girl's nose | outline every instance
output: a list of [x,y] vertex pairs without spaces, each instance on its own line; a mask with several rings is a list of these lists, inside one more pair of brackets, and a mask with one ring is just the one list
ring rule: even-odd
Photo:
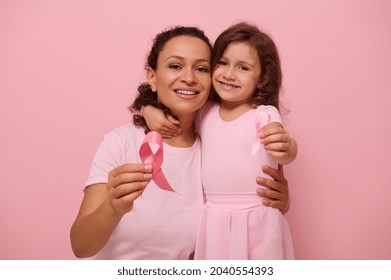
[[232,67],[228,67],[224,73],[223,72],[223,77],[228,80],[235,80],[234,69]]

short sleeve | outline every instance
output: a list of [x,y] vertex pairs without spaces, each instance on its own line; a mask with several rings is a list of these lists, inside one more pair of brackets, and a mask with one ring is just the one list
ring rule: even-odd
[[94,156],[87,181],[85,185],[87,187],[94,184],[101,183],[107,183],[108,179],[108,173],[113,169],[121,165],[120,161],[122,152],[120,140],[118,136],[112,133],[106,135],[100,144]]
[[282,119],[280,114],[278,110],[274,106],[268,105],[263,105],[258,107],[257,117],[257,121],[258,121],[260,126],[263,127],[268,124],[271,123],[275,122],[279,123],[283,125]]

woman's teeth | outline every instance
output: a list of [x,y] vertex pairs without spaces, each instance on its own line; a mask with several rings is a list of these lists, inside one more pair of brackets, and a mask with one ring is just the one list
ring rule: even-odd
[[193,95],[197,94],[197,91],[183,90],[176,90],[176,93],[186,95]]

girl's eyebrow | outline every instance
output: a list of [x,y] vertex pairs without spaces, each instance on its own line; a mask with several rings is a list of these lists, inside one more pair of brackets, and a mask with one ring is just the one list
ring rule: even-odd
[[[255,67],[255,65],[247,61],[243,60],[239,60],[234,62],[237,64],[244,64],[251,67]],[[229,61],[229,59],[227,59],[227,58],[223,56],[224,57],[222,57],[218,60],[224,60]]]
[[237,63],[235,64],[244,64],[251,67],[255,67],[255,65],[247,61],[243,60],[239,60],[235,62]]
[[238,63],[241,64],[245,64],[249,66],[254,67],[254,65],[253,64],[248,62],[248,61],[239,60]]

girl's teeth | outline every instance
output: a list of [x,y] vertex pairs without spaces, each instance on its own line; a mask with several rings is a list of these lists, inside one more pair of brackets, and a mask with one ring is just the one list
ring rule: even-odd
[[237,86],[224,83],[221,83],[223,87],[228,88],[226,89],[236,88]]

